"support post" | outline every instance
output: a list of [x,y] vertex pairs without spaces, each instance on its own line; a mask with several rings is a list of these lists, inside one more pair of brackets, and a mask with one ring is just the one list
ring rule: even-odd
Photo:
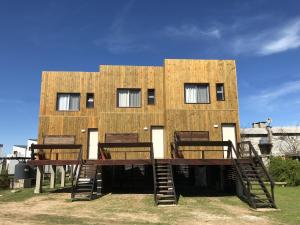
[[50,168],[50,175],[51,173],[50,178],[50,188],[55,188],[56,176],[56,167],[55,165],[51,165]]
[[61,168],[61,187],[65,187],[65,183],[66,171],[66,165],[63,165]]
[[36,185],[34,191],[35,195],[36,194],[42,193],[42,188],[43,174],[44,170],[43,172],[43,166],[37,166],[36,177]]
[[74,165],[70,165],[69,170],[70,170],[69,175],[69,180],[70,182],[73,178],[74,172]]

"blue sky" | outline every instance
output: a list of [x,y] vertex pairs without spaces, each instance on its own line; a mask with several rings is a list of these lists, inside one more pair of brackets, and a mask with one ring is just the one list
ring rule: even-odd
[[242,127],[250,126],[253,121],[262,121],[269,117],[273,118],[273,125],[291,125],[300,123],[300,1],[269,1],[265,0],[239,1],[199,1],[151,0],[121,1],[47,0],[25,1],[1,0],[0,7],[0,141],[8,152],[13,144],[24,144],[27,138],[35,138],[37,134],[41,70],[97,71],[100,64],[162,65],[164,58],[227,59],[237,59],[237,69],[239,93],[240,117]]

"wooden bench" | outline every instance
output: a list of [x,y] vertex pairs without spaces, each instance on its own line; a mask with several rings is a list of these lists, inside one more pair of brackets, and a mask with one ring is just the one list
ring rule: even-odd
[[175,142],[190,141],[209,141],[209,132],[207,131],[176,131],[175,130],[174,135]]
[[198,158],[205,159],[219,159],[224,158],[224,152],[227,152],[227,158],[231,157],[230,156],[230,148],[228,151],[223,149],[225,146],[229,147],[230,143],[227,141],[209,141],[209,131],[174,131],[174,141],[171,145],[172,150],[171,154],[173,158],[186,158],[200,159]]
[[105,136],[105,143],[137,143],[138,141],[138,133],[106,133]]
[[[124,155],[123,159],[127,160],[129,155],[131,159],[133,154],[134,157],[140,156],[140,158],[146,158],[147,154],[147,158],[151,158],[152,150],[152,143],[150,142],[139,142],[138,139],[138,133],[106,133],[105,136],[105,143],[99,143],[98,146],[100,155],[102,159],[112,159],[112,156],[116,156],[120,155],[120,153]],[[149,148],[149,150],[139,149],[119,150],[119,148]]]
[[[61,148],[63,149],[53,148],[54,149],[48,148],[44,149],[40,148],[36,154],[39,160],[40,159],[49,159],[54,160],[63,159],[67,159],[72,158],[77,159],[78,151],[71,151],[67,149]],[[57,147],[59,145],[75,145],[75,136],[71,135],[45,135],[43,138],[43,144],[40,146],[44,145]]]

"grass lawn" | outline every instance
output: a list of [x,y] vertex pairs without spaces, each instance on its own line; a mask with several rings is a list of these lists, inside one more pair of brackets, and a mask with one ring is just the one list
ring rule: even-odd
[[235,196],[215,197],[180,197],[178,206],[170,207],[155,207],[153,204],[153,195],[115,194],[108,194],[99,199],[92,201],[84,201],[70,202],[70,193],[51,193],[47,188],[45,193],[37,195],[33,194],[33,189],[26,189],[20,192],[14,193],[7,191],[0,190],[0,224],[6,224],[10,225],[15,224],[220,224],[224,225],[231,224],[293,224],[300,224],[300,187],[275,187],[276,202],[281,211],[269,212],[258,212],[250,210],[248,206]]
[[286,224],[300,224],[300,186],[296,187],[276,187],[275,192],[275,198],[278,208],[282,210],[279,212],[268,212],[266,215],[277,220],[282,222]]

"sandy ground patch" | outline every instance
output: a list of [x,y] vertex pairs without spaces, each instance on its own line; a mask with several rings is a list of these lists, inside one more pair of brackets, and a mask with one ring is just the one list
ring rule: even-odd
[[155,207],[153,204],[153,199],[152,195],[119,194],[108,195],[93,201],[85,201],[69,202],[69,194],[64,194],[58,193],[54,194],[37,196],[22,202],[9,202],[4,204],[0,204],[1,208],[0,215],[0,224],[10,225],[21,224],[25,225],[40,224],[159,224],[217,224],[228,225],[236,224],[249,225],[258,224],[263,225],[274,224],[274,222],[258,213],[244,207],[226,204],[216,197],[194,198],[186,198],[183,203],[173,207]]

